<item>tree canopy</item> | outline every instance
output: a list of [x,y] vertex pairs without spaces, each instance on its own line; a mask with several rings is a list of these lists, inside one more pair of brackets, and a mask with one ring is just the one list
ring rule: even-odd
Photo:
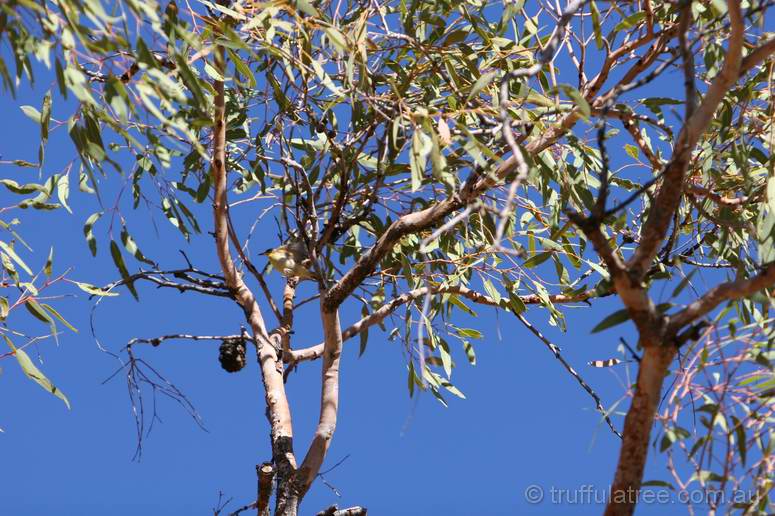
[[[11,0],[0,5],[0,75],[9,94],[43,77],[55,84],[38,106],[20,106],[41,128],[37,163],[11,156],[0,183],[17,198],[2,210],[4,284],[15,293],[0,298],[3,337],[26,374],[68,403],[23,350],[30,342],[10,325],[22,307],[56,333],[69,324],[41,293],[63,282],[105,302],[124,289],[142,303],[135,284],[144,283],[233,301],[245,315],[245,326],[226,336],[168,335],[130,341],[123,349],[131,391],[139,397],[144,365],[134,345],[182,338],[219,340],[223,368],[235,372],[245,367],[247,348],[256,349],[272,433],[254,507],[265,514],[275,477],[275,514],[293,514],[320,470],[337,423],[340,358],[345,341],[358,336],[363,354],[377,327],[404,345],[409,393],[429,392],[440,401],[465,394],[451,382],[457,358],[476,363],[475,342],[485,335],[460,323],[482,305],[513,315],[549,349],[586,392],[622,448],[612,493],[640,489],[654,421],[658,420],[660,451],[686,455],[671,471],[676,487],[752,485],[758,496],[743,505],[751,512],[771,510],[773,377],[769,311],[775,275],[772,68],[775,39],[767,30],[769,2],[614,2],[348,1],[199,2],[195,5],[138,0]],[[624,358],[639,362],[625,423],[534,324],[538,319],[567,332],[564,307],[591,305],[606,296],[618,296],[624,308],[600,321],[595,332],[626,322],[636,328],[639,341],[623,345]],[[90,253],[116,264],[117,282],[100,287],[51,273],[53,253],[39,274],[30,269],[18,223],[26,209],[70,211],[70,191],[74,186],[93,197],[94,213],[83,222]],[[126,214],[134,210],[161,214],[187,240],[207,240],[219,261],[184,255],[186,266],[158,262],[153,243],[138,240]],[[296,446],[286,383],[313,359],[322,362],[320,419],[308,450]],[[317,279],[286,278],[281,299],[272,296],[258,251],[292,241]],[[76,156],[70,166],[53,174],[45,165],[49,130],[68,131]],[[296,342],[292,334],[301,314],[321,327],[322,344]],[[631,514],[637,500],[629,496],[609,502],[606,514]],[[668,373],[676,377],[663,413],[659,407]],[[38,172],[38,181],[23,180],[17,166]],[[342,309],[362,318],[344,321]]]

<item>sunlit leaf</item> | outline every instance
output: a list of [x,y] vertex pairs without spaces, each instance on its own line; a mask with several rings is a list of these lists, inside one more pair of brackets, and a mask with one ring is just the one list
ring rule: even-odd
[[4,337],[6,341],[13,351],[13,353],[26,376],[34,381],[48,392],[59,398],[64,402],[68,409],[70,409],[70,405],[69,401],[63,392],[56,387],[42,372],[33,362],[24,350],[16,348],[6,336]]

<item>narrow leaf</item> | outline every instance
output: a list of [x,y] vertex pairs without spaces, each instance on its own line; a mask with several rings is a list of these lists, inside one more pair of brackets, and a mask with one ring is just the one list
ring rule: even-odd
[[69,401],[63,392],[56,387],[37,367],[24,350],[15,348],[9,339],[5,337],[8,344],[14,351],[14,355],[26,376],[34,381],[47,391],[59,398],[64,402],[68,409],[70,409],[70,405]]

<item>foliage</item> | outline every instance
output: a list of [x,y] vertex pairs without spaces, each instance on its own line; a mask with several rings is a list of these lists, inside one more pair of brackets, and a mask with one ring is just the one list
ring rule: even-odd
[[[24,197],[15,208],[67,209],[70,181],[94,197],[98,207],[83,229],[92,255],[109,253],[122,280],[105,290],[75,282],[89,294],[105,295],[121,284],[137,298],[136,281],[235,299],[247,313],[259,314],[236,292],[220,248],[224,276],[195,268],[170,271],[142,252],[121,211],[142,208],[160,212],[185,239],[208,238],[207,206],[220,203],[217,188],[218,112],[224,107],[225,174],[228,170],[228,233],[250,285],[277,317],[277,329],[253,332],[257,342],[279,335],[279,361],[291,369],[324,354],[325,345],[299,349],[289,343],[296,284],[289,284],[282,304],[273,301],[247,250],[255,230],[278,231],[278,242],[303,240],[319,278],[322,312],[357,306],[363,318],[340,333],[344,339],[359,335],[362,354],[367,348],[370,326],[380,324],[405,345],[410,393],[427,389],[444,404],[446,395],[465,396],[451,381],[457,355],[473,364],[480,331],[463,326],[478,303],[517,315],[524,323],[527,305],[539,305],[551,325],[566,331],[562,306],[617,293],[627,308],[601,321],[596,332],[633,319],[643,338],[645,326],[625,291],[616,263],[637,264],[647,246],[658,246],[634,282],[649,304],[649,316],[688,324],[728,301],[715,326],[757,322],[763,332],[771,298],[728,295],[697,315],[689,311],[700,292],[687,296],[692,277],[714,283],[755,277],[773,262],[775,228],[771,64],[756,52],[773,46],[771,36],[763,30],[768,3],[744,4],[743,61],[694,142],[683,148],[694,112],[701,113],[727,68],[725,43],[735,36],[737,3],[572,2],[563,14],[547,3],[448,1],[310,3],[306,1],[201,3],[184,9],[173,0],[163,7],[153,0],[9,1],[0,6],[0,39],[12,49],[0,59],[4,88],[13,93],[19,80],[33,80],[42,66],[55,75],[59,96],[76,101],[76,107],[63,123],[80,158],[69,170],[26,184],[2,178],[5,188]],[[15,267],[34,277],[11,244],[2,243],[5,275],[24,293],[2,313],[24,304],[56,333],[54,308],[34,302],[39,288],[20,277]],[[23,106],[24,112],[42,125],[39,163],[7,162],[42,170],[53,102],[49,92],[40,108]],[[643,229],[668,195],[663,189],[678,189],[678,204],[665,212],[671,231],[655,238]],[[672,88],[677,72],[685,76],[687,100],[680,100]],[[389,326],[383,321],[401,307],[406,314]],[[648,292],[673,292],[651,301]]]

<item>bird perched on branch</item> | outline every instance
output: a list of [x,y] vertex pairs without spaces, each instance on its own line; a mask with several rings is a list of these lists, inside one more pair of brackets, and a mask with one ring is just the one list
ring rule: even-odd
[[266,255],[273,268],[286,277],[297,277],[301,280],[307,279],[312,280],[318,280],[318,275],[310,270],[311,262],[307,249],[303,242],[297,240],[293,240],[273,249],[269,249],[260,254]]

